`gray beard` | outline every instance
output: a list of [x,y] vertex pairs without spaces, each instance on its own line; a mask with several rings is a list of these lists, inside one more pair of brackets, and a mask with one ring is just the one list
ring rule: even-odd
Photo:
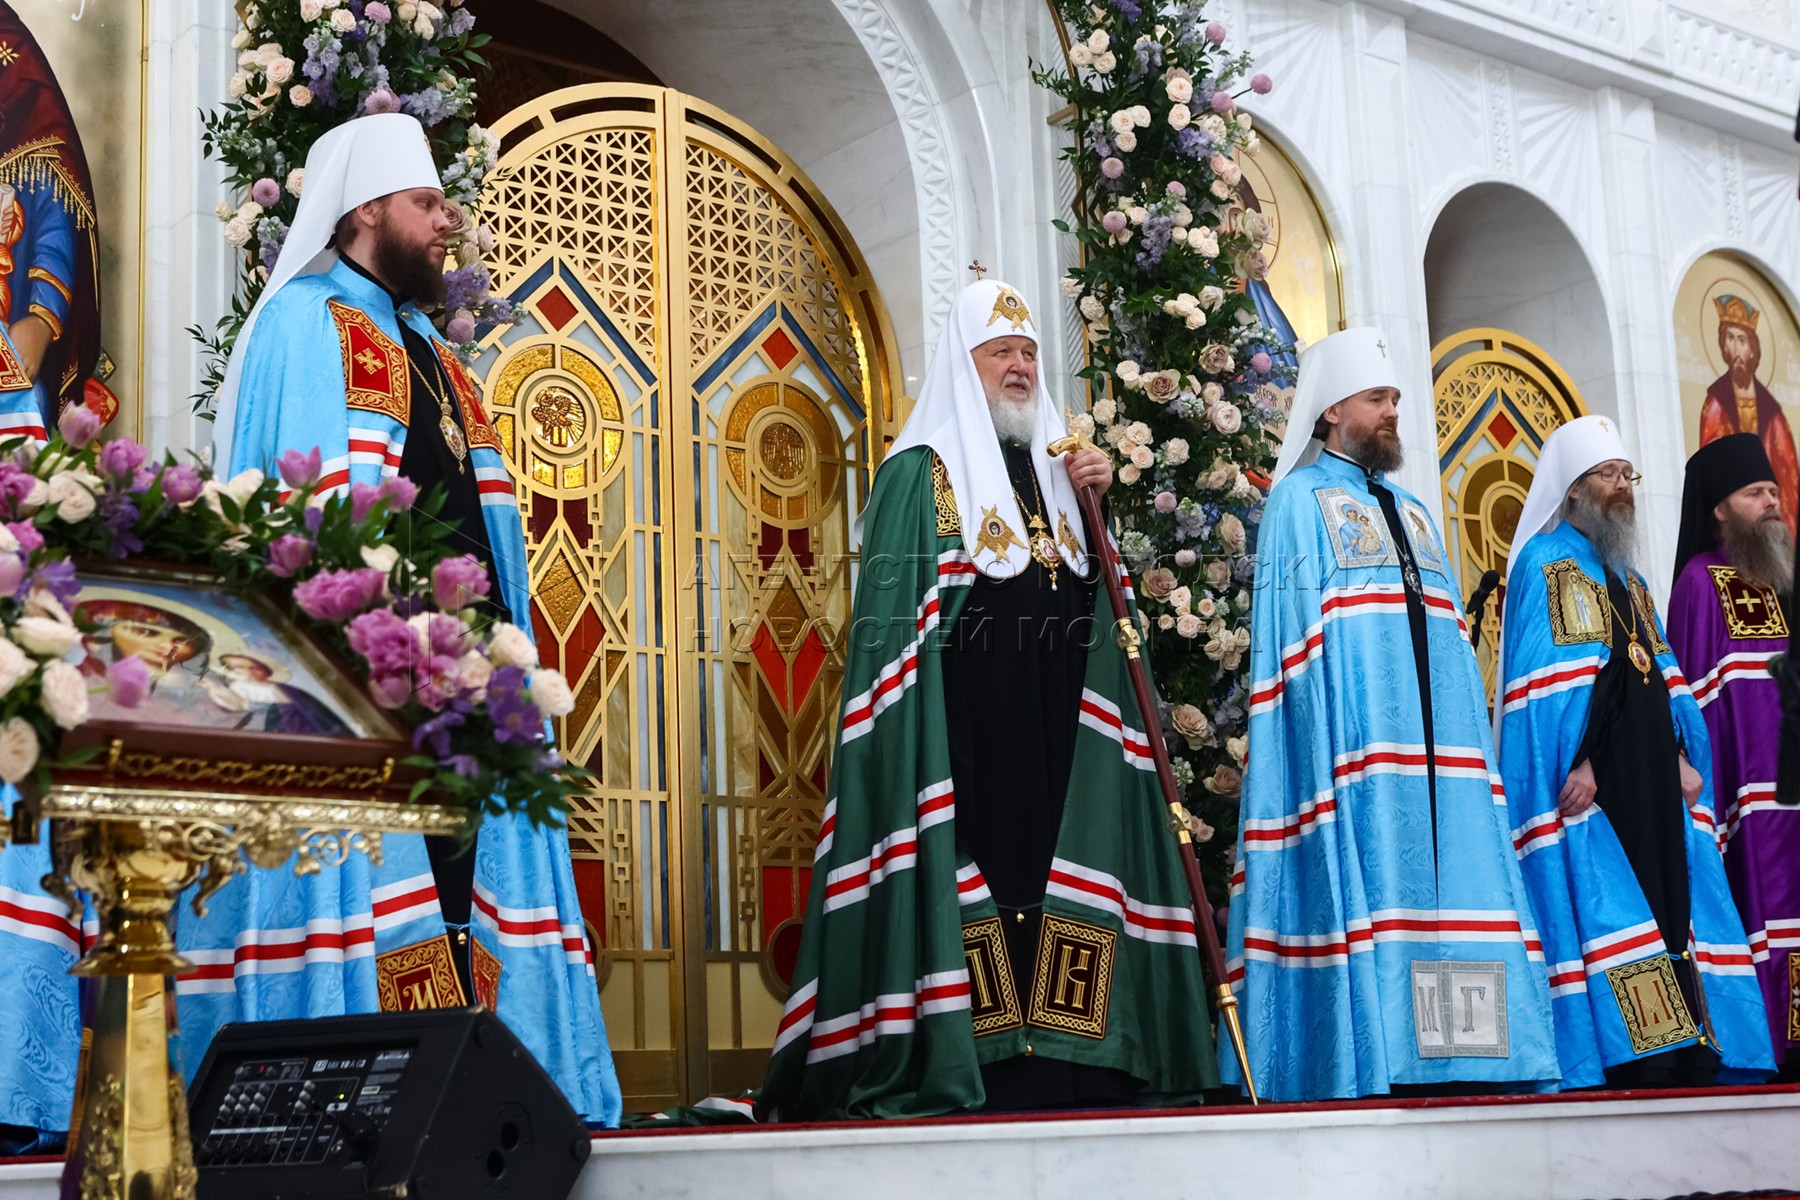
[[1036,405],[1029,402],[1016,403],[1002,399],[990,399],[988,403],[989,412],[997,435],[1001,441],[1015,441],[1028,446],[1032,443],[1038,423]]
[[1726,557],[1744,579],[1754,584],[1771,587],[1783,597],[1792,592],[1795,561],[1794,543],[1783,520],[1759,521],[1746,524],[1728,518],[1721,527],[1721,538]]
[[1635,507],[1614,514],[1607,512],[1602,503],[1592,499],[1585,487],[1566,502],[1565,517],[1585,535],[1600,557],[1604,566],[1622,577],[1633,567],[1636,549]]

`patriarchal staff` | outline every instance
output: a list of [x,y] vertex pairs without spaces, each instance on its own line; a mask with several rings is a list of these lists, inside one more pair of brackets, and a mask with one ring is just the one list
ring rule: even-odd
[[1148,738],[1134,707],[1126,657],[1110,636],[1115,620],[1090,549],[1106,532],[1085,527],[1075,489],[1111,483],[1105,455],[1086,448],[1057,464],[1047,450],[1066,431],[1039,378],[1037,332],[1026,301],[1005,284],[986,280],[969,286],[955,302],[916,409],[878,473],[867,513],[829,806],[824,817],[801,950],[764,1095],[765,1111],[784,1119],[834,1116],[910,1117],[963,1109],[1192,1101],[1216,1080],[1200,954],[1176,841],[1169,836]]

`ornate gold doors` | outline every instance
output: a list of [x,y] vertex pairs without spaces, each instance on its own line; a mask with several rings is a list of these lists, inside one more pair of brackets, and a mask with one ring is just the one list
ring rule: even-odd
[[[1446,337],[1433,350],[1434,402],[1448,550],[1465,597],[1474,592],[1486,570],[1503,572],[1544,440],[1560,425],[1587,412],[1584,403],[1564,372],[1544,350],[1524,338],[1499,329],[1475,328]],[[1497,591],[1487,605],[1478,654],[1490,705],[1493,701],[1504,591]]]
[[673,90],[598,84],[554,93],[512,112],[495,127],[504,148],[487,209],[497,235],[496,290],[519,305],[519,322],[486,338],[479,362],[495,426],[512,462],[525,524],[539,650],[571,679],[577,706],[559,731],[564,750],[598,776],[571,814],[570,835],[585,912],[598,937],[601,999],[629,1109],[657,1107],[759,1084],[778,1020],[795,918],[802,915],[827,779],[853,573],[849,521],[866,498],[870,463],[895,423],[891,330],[867,269],[829,207],[781,152],[722,112]]

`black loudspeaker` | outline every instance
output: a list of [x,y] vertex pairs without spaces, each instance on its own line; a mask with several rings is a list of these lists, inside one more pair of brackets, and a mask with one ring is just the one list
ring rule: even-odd
[[502,1021],[484,1009],[466,1008],[223,1026],[209,1048],[188,1097],[201,1200],[360,1200],[369,1196],[395,1200],[562,1199],[567,1197],[590,1151],[589,1132],[557,1087]]

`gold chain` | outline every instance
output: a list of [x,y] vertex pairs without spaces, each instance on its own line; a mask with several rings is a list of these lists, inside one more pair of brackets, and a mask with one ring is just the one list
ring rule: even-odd
[[[447,447],[456,459],[459,476],[466,473],[467,445],[464,435],[454,416],[450,401],[443,386],[427,376],[422,368],[418,373],[420,379],[426,383],[428,393],[437,403],[440,409],[439,429]],[[439,369],[432,374],[441,374],[444,370],[440,361],[432,364]]]
[[1047,509],[1036,477],[1035,466],[1028,460],[1032,481],[1034,497],[1037,501],[1037,510],[1028,509],[1016,487],[1012,488],[1016,503],[1026,518],[1029,550],[1033,558],[1045,568],[1053,591],[1057,588],[1060,559],[1047,522]]

